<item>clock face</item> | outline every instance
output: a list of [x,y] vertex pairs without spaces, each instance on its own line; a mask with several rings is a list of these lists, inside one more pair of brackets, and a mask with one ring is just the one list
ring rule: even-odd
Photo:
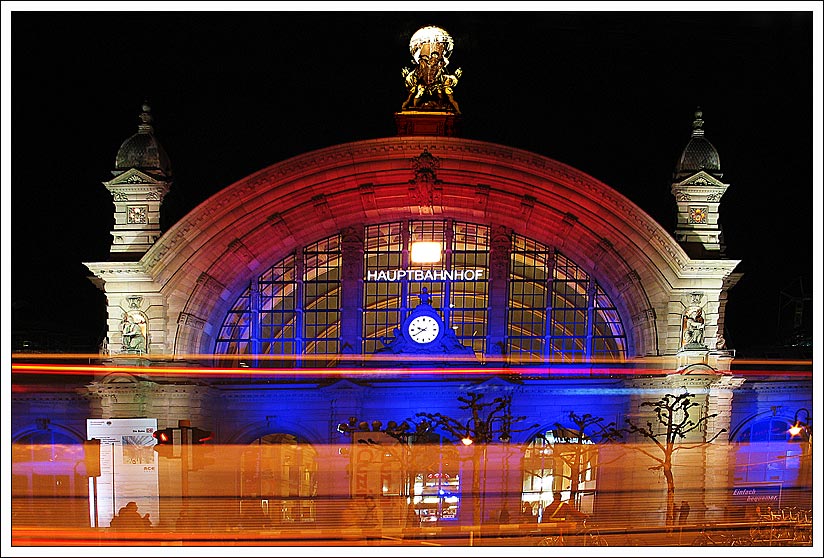
[[691,207],[689,210],[689,223],[707,223],[707,208],[703,207]]
[[417,343],[424,344],[434,341],[438,335],[440,330],[439,322],[431,316],[418,316],[409,322],[407,329],[407,334],[411,340]]
[[142,206],[129,206],[127,211],[127,215],[128,223],[132,224],[137,223],[146,223],[146,207]]

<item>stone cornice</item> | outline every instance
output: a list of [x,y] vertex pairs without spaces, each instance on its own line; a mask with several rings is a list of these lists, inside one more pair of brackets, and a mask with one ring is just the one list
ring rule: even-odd
[[679,272],[679,277],[683,279],[704,278],[727,278],[742,260],[736,260],[720,259],[718,260],[690,260],[687,264],[683,266]]
[[142,262],[92,262],[94,263],[83,263],[95,276],[110,279],[117,276],[126,276],[127,280],[144,279],[150,281],[153,279],[146,273]]

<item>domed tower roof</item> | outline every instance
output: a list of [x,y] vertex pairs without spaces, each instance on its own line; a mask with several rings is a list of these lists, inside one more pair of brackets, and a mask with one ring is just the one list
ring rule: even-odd
[[137,133],[125,140],[121,145],[116,156],[114,175],[118,175],[132,168],[156,175],[160,174],[166,177],[171,176],[171,163],[165,151],[155,137],[152,123],[151,109],[148,103],[144,102]]
[[692,136],[682,153],[675,170],[675,179],[679,180],[692,175],[702,170],[707,172],[718,178],[722,176],[720,164],[720,158],[716,149],[704,136],[702,112],[700,108],[695,112]]

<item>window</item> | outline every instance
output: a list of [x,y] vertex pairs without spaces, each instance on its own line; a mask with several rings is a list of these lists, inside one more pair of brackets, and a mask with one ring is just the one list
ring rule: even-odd
[[16,526],[35,526],[39,528],[51,526],[70,527],[89,527],[89,482],[81,467],[76,466],[84,460],[83,443],[50,428],[33,432],[14,441],[12,445],[11,481],[12,499],[12,513]]
[[240,488],[241,492],[240,507],[241,517],[252,517],[261,522],[259,526],[274,526],[317,521],[315,498],[317,494],[317,454],[313,447],[288,434],[275,433],[260,437],[244,449],[241,455]]
[[767,419],[756,421],[740,433],[737,440],[738,446],[734,479],[735,484],[775,482],[795,482],[798,477],[805,442],[799,438],[793,439],[789,432],[791,422],[779,417],[772,417]]
[[579,439],[578,432],[560,428],[538,436],[529,444],[524,453],[523,502],[528,503],[539,514],[556,496],[562,501],[567,501],[580,511],[592,514],[595,494],[598,452],[595,444],[586,435]]
[[[364,226],[362,295],[360,309],[359,346],[346,348],[354,353],[373,354],[389,342],[409,311],[418,304],[418,296],[426,286],[434,306],[460,342],[482,356],[487,350],[489,305],[505,306],[506,353],[512,363],[545,362],[548,358],[568,362],[597,358],[621,359],[627,352],[626,335],[618,311],[604,290],[579,266],[553,248],[515,234],[512,239],[506,299],[490,301],[490,226],[447,220],[407,220]],[[214,350],[222,366],[295,366],[333,366],[336,361],[327,357],[341,352],[342,271],[345,267],[340,235],[333,235],[294,252],[254,279],[230,308],[219,330]],[[413,242],[431,242],[444,247],[440,263],[411,263],[410,249]],[[449,279],[405,275],[399,279],[400,271],[449,272]]]

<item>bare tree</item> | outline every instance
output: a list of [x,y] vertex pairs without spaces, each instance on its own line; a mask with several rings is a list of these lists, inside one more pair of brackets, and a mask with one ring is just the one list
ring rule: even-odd
[[473,520],[475,525],[481,525],[480,461],[486,461],[486,446],[497,441],[508,443],[511,439],[512,433],[521,432],[539,426],[534,424],[526,428],[518,429],[513,428],[514,424],[524,421],[526,416],[513,416],[511,412],[512,396],[508,395],[494,398],[491,402],[480,402],[484,395],[472,392],[468,397],[457,397],[462,404],[458,408],[470,412],[469,419],[459,420],[441,413],[417,413],[416,417],[426,418],[425,424],[433,429],[439,429],[449,434],[454,440],[473,447],[472,458],[473,471],[472,480]]
[[[580,416],[574,412],[569,412],[569,420],[575,425],[575,429],[557,422],[553,426],[553,437],[562,443],[552,444],[543,436],[547,444],[551,445],[553,460],[561,460],[567,466],[560,468],[553,466],[553,476],[559,476],[570,483],[570,500],[577,510],[580,505],[578,497],[579,487],[582,480],[589,468],[591,445],[609,443],[622,437],[622,432],[616,426],[615,421],[604,425],[605,419],[586,413]],[[564,474],[564,470],[570,470],[568,475]]]
[[672,469],[673,457],[677,451],[693,449],[709,445],[727,429],[722,429],[710,437],[697,442],[683,443],[688,434],[700,428],[708,421],[717,416],[717,413],[704,415],[694,419],[689,409],[701,406],[691,400],[696,396],[688,392],[677,395],[665,394],[660,400],[641,403],[640,407],[652,407],[658,422],[648,421],[641,427],[630,418],[624,419],[628,425],[627,432],[638,434],[651,441],[658,450],[658,454],[638,446],[632,447],[658,463],[648,469],[662,471],[667,483],[667,508],[666,521],[668,526],[675,524],[675,481]]

